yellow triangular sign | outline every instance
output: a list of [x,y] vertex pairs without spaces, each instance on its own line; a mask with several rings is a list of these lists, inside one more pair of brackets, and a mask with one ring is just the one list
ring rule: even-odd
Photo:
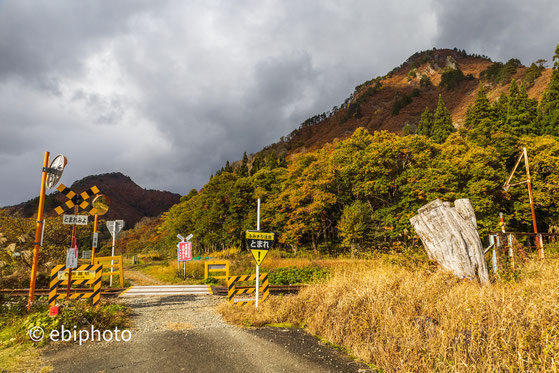
[[269,250],[263,250],[255,249],[251,249],[251,251],[255,260],[257,264],[257,265],[261,265],[262,262],[267,254]]

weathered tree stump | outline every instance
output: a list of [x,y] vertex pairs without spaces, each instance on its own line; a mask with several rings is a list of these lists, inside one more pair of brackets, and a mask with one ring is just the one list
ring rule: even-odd
[[484,257],[484,252],[477,228],[477,223],[474,211],[469,199],[460,199],[455,201],[455,207],[451,207],[449,203],[437,199],[418,209],[418,214],[410,219],[411,223],[422,242],[430,258],[435,260],[445,268],[461,278],[476,279],[483,285],[490,283],[487,267]]

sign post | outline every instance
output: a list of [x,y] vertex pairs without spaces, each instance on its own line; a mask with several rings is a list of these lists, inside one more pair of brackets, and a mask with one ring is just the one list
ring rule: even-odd
[[[260,285],[259,266],[260,264],[257,260],[256,269],[256,286],[255,293],[256,291],[255,298],[255,308],[257,308],[259,303],[259,283]],[[258,198],[257,203],[257,231],[260,231],[260,198]]]
[[272,249],[275,239],[275,233],[260,232],[260,199],[258,199],[257,206],[257,231],[247,231],[245,234],[246,243],[256,262],[256,272],[255,305],[258,308],[259,298],[259,288],[260,286],[259,281],[260,277],[259,271],[259,267],[270,249]]
[[40,239],[41,239],[43,224],[43,218],[45,194],[47,174],[47,170],[50,152],[45,152],[44,159],[40,192],[39,199],[39,204],[37,218],[34,246],[32,268],[31,272],[29,296],[27,307],[28,312],[29,311],[34,300],[38,261],[39,250],[41,243]]
[[45,222],[43,217],[44,211],[46,189],[50,189],[59,182],[67,162],[66,157],[60,154],[55,157],[49,166],[50,153],[45,151],[42,172],[42,176],[36,225],[36,231],[34,245],[32,267],[31,271],[29,297],[27,306],[27,310],[29,311],[34,300],[38,263],[39,250],[43,243],[44,225]]
[[95,253],[98,246],[98,216],[104,215],[108,212],[110,204],[110,199],[105,195],[101,194],[97,194],[97,196],[92,200],[92,205],[95,211],[94,220],[92,247],[91,264],[94,265],[95,261]]
[[[110,256],[114,257],[115,255],[115,240],[117,236],[123,227],[124,225],[124,220],[116,220],[114,221],[108,221],[107,220],[106,225],[112,236],[112,255]],[[114,261],[112,259],[111,262],[111,270],[110,283],[110,287],[112,287],[112,282],[113,278],[112,274],[113,270],[112,265],[114,265]]]
[[179,234],[176,236],[182,241],[177,244],[178,272],[180,276],[181,267],[180,266],[180,262],[183,261],[183,278],[186,279],[186,261],[192,260],[192,242],[188,241],[194,236],[191,233],[186,239]]

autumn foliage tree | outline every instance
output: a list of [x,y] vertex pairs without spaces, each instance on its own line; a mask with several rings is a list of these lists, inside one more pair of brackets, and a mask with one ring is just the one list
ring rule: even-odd
[[[422,205],[436,198],[448,201],[469,197],[474,208],[482,234],[497,229],[498,212],[505,212],[511,229],[526,230],[530,228],[530,211],[525,190],[516,187],[506,192],[501,187],[523,146],[528,146],[540,230],[559,223],[559,207],[555,201],[559,188],[557,184],[559,165],[559,125],[555,119],[559,118],[559,52],[558,48],[552,79],[540,104],[528,97],[524,85],[513,81],[497,100],[490,102],[481,84],[474,103],[468,110],[465,126],[457,132],[442,97],[438,99],[435,112],[426,109],[419,120],[417,134],[408,133],[404,137],[386,131],[372,133],[360,127],[349,138],[312,151],[278,159],[276,155],[259,153],[253,158],[250,174],[237,170],[232,172],[224,170],[206,184],[201,192],[184,199],[163,217],[159,232],[164,236],[172,238],[179,232],[194,232],[200,247],[210,250],[223,248],[229,245],[243,246],[243,231],[255,228],[255,198],[262,198],[262,228],[278,233],[278,244],[295,252],[304,247],[319,253],[355,253],[359,250],[392,250],[400,246],[411,229],[409,219]],[[516,66],[513,60],[508,66]]]

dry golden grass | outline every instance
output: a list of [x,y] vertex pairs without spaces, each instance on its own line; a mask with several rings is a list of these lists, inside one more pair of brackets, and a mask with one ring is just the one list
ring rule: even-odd
[[311,333],[322,337],[332,343],[343,346],[360,359],[384,371],[559,371],[559,260],[552,259],[542,263],[535,262],[525,267],[517,283],[498,282],[484,288],[473,282],[459,280],[446,272],[433,270],[428,266],[416,270],[381,259],[375,259],[366,264],[340,267],[328,282],[310,287],[295,296],[277,297],[259,307],[258,312],[252,307],[237,307],[222,305],[220,310],[227,321],[239,324],[259,326],[271,323],[289,323],[303,327]]

